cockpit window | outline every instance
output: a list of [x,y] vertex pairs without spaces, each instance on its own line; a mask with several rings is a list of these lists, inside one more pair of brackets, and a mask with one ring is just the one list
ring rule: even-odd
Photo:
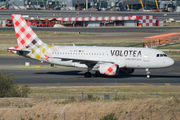
[[167,55],[165,54],[162,55],[165,57],[167,57]]
[[156,57],[167,57],[167,55],[165,54],[157,54]]

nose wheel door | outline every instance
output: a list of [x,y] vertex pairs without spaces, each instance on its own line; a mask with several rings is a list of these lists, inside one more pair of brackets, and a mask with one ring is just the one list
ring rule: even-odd
[[145,50],[144,54],[143,55],[143,61],[145,62],[149,62],[150,61],[149,56],[150,53],[149,50]]

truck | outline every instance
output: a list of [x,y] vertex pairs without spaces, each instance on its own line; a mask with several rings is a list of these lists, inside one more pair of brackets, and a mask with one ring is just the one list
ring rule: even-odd
[[38,24],[37,23],[37,27],[53,27],[55,23],[53,21],[49,21],[48,19],[44,20],[40,20]]
[[10,27],[14,26],[13,25],[13,23],[12,19],[7,19],[5,23],[5,26]]
[[[26,20],[27,24],[32,27],[53,27],[55,24],[55,22],[53,21],[48,20],[50,19],[47,19],[43,20]],[[13,25],[13,23],[12,19],[7,19],[5,25],[5,26],[10,27],[14,26]]]

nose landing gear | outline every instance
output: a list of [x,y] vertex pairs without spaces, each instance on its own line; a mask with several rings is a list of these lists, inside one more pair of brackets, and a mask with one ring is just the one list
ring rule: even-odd
[[150,75],[150,69],[148,68],[146,68],[146,73],[148,80],[151,76]]

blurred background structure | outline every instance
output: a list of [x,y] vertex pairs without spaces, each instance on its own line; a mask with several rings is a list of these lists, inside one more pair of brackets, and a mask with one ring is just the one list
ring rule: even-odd
[[163,12],[172,11],[180,11],[180,0],[0,0],[0,7],[5,7],[5,9],[26,9],[35,10],[33,9],[40,10],[44,9],[53,10],[82,10],[101,11],[116,11],[135,10],[153,10],[156,12],[165,11]]

